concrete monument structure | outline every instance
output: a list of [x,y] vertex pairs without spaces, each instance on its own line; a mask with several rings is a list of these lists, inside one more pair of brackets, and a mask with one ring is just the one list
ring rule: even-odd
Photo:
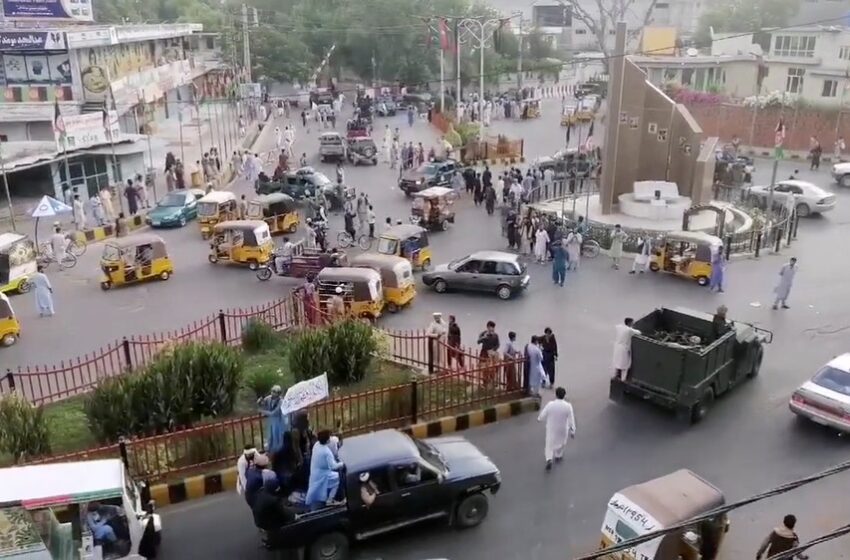
[[[646,75],[633,63],[625,57],[626,25],[620,22],[617,28],[616,53],[609,62],[610,73],[606,130],[599,200],[600,214],[609,215],[619,213],[637,218],[661,220],[680,219],[687,207],[709,203],[711,199],[715,149],[718,141],[717,137],[705,138],[703,131],[684,106],[676,103],[655,86],[647,81]],[[659,186],[650,195],[648,185]]]

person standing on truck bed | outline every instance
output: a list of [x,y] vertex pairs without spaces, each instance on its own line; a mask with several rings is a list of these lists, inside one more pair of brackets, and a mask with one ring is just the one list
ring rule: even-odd
[[318,509],[337,504],[335,500],[340,483],[340,476],[339,471],[345,466],[341,461],[337,461],[329,445],[331,434],[329,430],[322,430],[317,434],[318,440],[313,447],[310,462],[310,471],[308,488],[305,503],[310,509]]
[[729,326],[726,317],[728,309],[725,305],[720,305],[717,309],[712,321],[712,328],[715,340],[719,338],[729,330]]
[[613,355],[613,367],[615,371],[615,378],[624,380],[628,377],[628,373],[631,366],[631,339],[636,334],[641,334],[640,331],[632,327],[634,321],[631,317],[626,317],[623,324],[615,326],[615,339]]

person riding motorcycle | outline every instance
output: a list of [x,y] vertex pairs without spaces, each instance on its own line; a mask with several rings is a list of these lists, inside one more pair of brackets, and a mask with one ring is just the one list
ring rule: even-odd
[[290,266],[291,264],[294,251],[294,244],[290,241],[288,237],[284,237],[284,243],[282,247],[275,252],[274,259],[274,264],[276,272],[279,276],[283,276]]

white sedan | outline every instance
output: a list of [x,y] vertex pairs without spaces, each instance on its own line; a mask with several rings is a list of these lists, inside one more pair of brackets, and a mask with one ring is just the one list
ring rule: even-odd
[[808,381],[803,384],[792,394],[789,404],[791,411],[800,416],[842,432],[850,432],[850,353],[845,353],[833,359],[824,366]]
[[831,173],[836,183],[843,187],[850,187],[850,162],[841,162],[833,165]]
[[[789,205],[789,197],[793,197],[794,203],[798,216],[803,217],[829,211],[835,208],[836,196],[820,187],[809,182],[798,180],[786,180],[777,183],[773,188],[773,198],[775,202]],[[764,204],[770,197],[771,190],[770,186],[754,186],[747,189],[747,195],[751,202]]]

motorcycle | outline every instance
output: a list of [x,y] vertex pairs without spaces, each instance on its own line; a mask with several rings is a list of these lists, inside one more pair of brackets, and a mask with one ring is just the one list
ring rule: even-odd
[[290,267],[290,263],[286,262],[282,263],[283,267],[279,269],[277,262],[277,258],[273,258],[267,263],[259,265],[256,271],[257,278],[261,281],[266,281],[272,278],[273,275],[278,275],[285,276],[289,275]]

